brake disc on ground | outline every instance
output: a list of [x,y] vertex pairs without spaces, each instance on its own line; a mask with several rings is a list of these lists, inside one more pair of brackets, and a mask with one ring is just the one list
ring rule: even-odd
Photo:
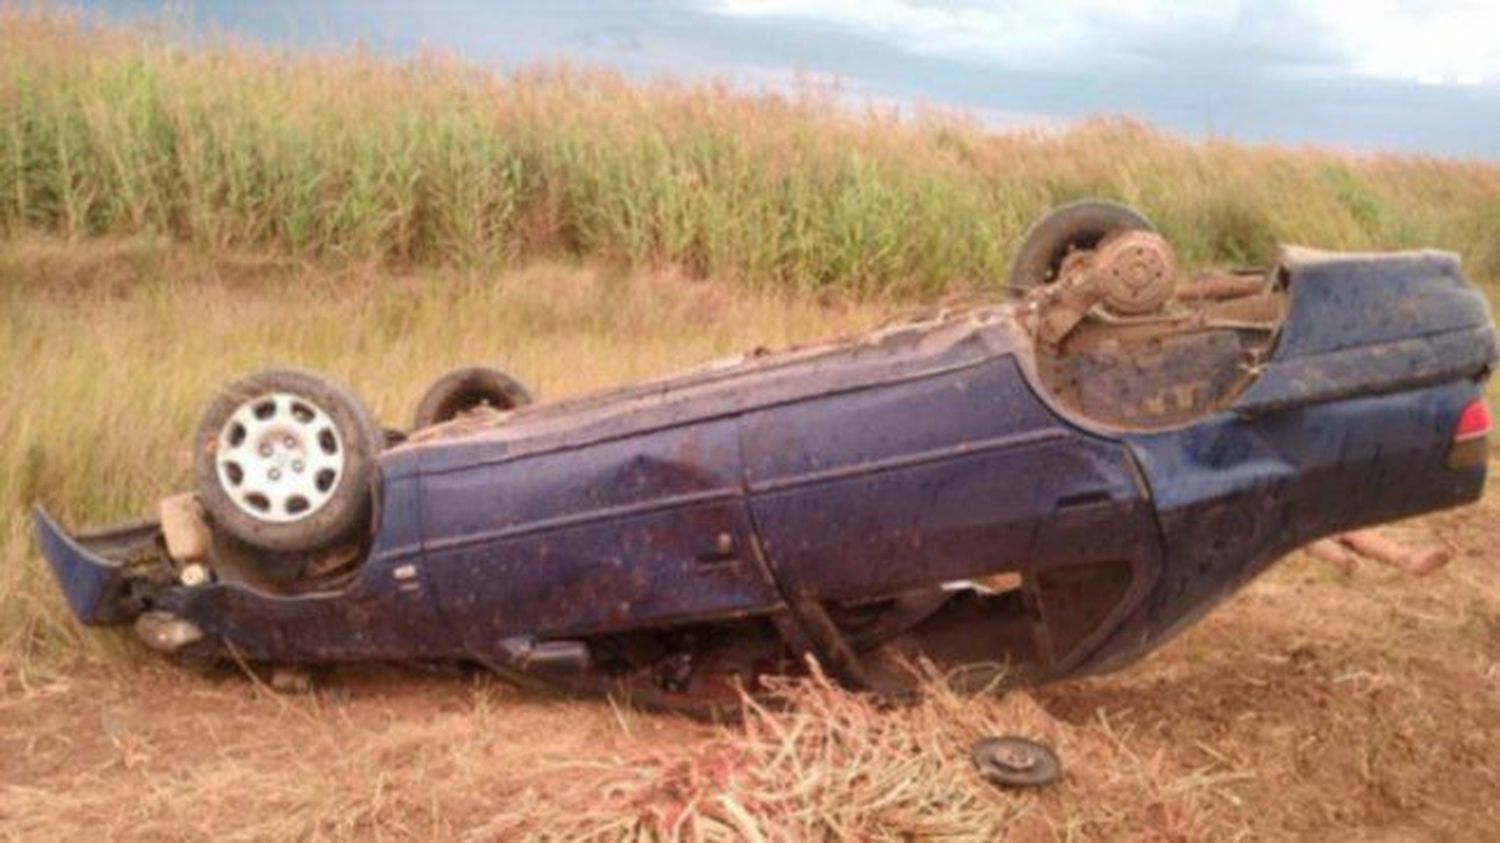
[[1061,778],[1062,768],[1060,760],[1052,749],[1035,741],[1015,736],[985,738],[971,747],[971,757],[985,779],[995,784],[1007,787],[1035,787],[1050,784]]

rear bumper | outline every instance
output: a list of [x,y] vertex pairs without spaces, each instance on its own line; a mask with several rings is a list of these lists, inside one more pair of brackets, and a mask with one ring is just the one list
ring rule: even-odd
[[1449,453],[1454,425],[1464,408],[1482,395],[1482,385],[1465,380],[1429,388],[1294,408],[1246,419],[1227,414],[1182,431],[1134,436],[1130,441],[1156,503],[1165,561],[1162,575],[1141,610],[1122,624],[1089,663],[1090,671],[1118,668],[1171,639],[1287,553],[1325,536],[1472,503],[1484,494],[1487,463],[1453,466]]
[[35,535],[42,553],[46,557],[74,615],[83,623],[91,625],[119,625],[129,623],[146,608],[130,583],[129,568],[130,554],[123,551],[153,544],[160,528],[153,522],[140,522],[83,537],[70,536],[44,508],[36,507],[34,514]]

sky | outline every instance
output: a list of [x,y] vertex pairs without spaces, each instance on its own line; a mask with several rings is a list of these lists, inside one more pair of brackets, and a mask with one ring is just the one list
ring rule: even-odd
[[[198,32],[229,32],[296,48],[321,48],[358,42],[402,56],[424,48],[451,51],[503,69],[559,58],[608,66],[638,77],[718,78],[747,89],[784,89],[808,82],[835,85],[850,105],[923,103],[963,111],[994,127],[1061,126],[1095,114],[1129,115],[1188,136],[1320,145],[1355,151],[1393,151],[1500,160],[1500,0],[1324,0],[1202,0],[666,0],[662,3],[594,0],[200,0],[164,6]],[[122,19],[161,13],[164,4],[139,0],[96,0],[78,4]]]

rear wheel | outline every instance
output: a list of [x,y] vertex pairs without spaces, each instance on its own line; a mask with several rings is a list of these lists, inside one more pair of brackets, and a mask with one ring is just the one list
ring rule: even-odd
[[349,389],[316,375],[292,370],[265,370],[228,386],[210,405],[200,424],[195,442],[195,470],[199,499],[217,527],[258,549],[281,552],[318,550],[348,537],[368,520],[376,458],[384,436],[367,408]]
[[1085,199],[1059,206],[1046,214],[1028,229],[1014,260],[1007,283],[1013,293],[1021,294],[1054,281],[1063,262],[1073,250],[1094,248],[1109,234],[1119,231],[1156,231],[1155,227],[1144,215],[1125,205],[1105,200]]
[[498,369],[474,366],[457,369],[447,373],[434,382],[421,399],[414,416],[413,426],[414,430],[451,420],[463,412],[485,406],[498,410],[506,411],[530,404],[533,399],[531,393],[522,383]]

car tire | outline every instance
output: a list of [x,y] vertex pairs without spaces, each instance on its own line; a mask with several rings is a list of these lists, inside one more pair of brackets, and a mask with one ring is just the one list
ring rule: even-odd
[[1127,230],[1156,232],[1156,228],[1144,215],[1125,205],[1105,200],[1085,199],[1059,206],[1046,214],[1028,229],[1012,263],[1007,285],[1013,294],[1023,294],[1053,281],[1063,261],[1072,250],[1092,248],[1106,236],[1116,231]]
[[461,413],[485,405],[504,411],[515,409],[532,403],[533,398],[529,390],[520,382],[498,369],[476,366],[457,369],[445,374],[431,385],[418,404],[413,421],[413,431],[453,419]]
[[383,443],[383,432],[363,402],[346,387],[311,373],[280,369],[260,372],[227,386],[205,411],[195,439],[194,468],[199,499],[216,527],[257,549],[279,553],[315,551],[346,539],[369,523],[377,456]]

